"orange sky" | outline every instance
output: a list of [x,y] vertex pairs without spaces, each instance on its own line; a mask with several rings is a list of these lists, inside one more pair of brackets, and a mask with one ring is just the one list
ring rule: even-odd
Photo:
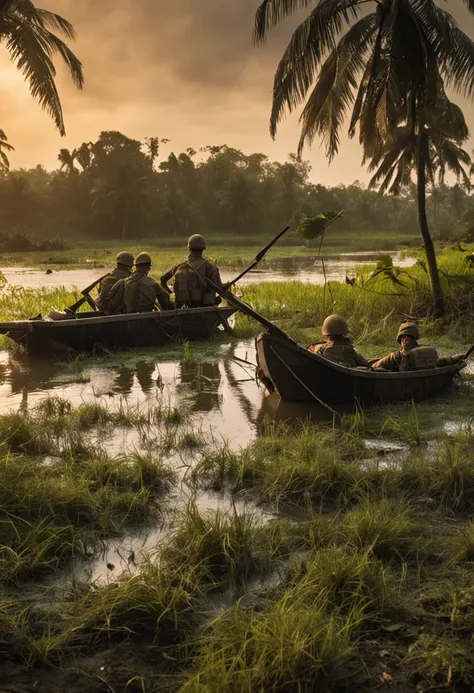
[[[47,168],[55,168],[59,147],[73,148],[82,142],[96,139],[101,130],[117,129],[132,137],[158,136],[172,139],[162,153],[178,152],[190,146],[197,148],[210,144],[227,144],[250,152],[261,151],[273,158],[283,160],[289,151],[295,151],[298,139],[297,115],[292,116],[282,126],[275,142],[267,132],[274,69],[295,24],[294,18],[277,29],[263,47],[255,48],[251,39],[256,0],[92,0],[42,0],[42,6],[63,15],[73,23],[79,37],[73,48],[84,65],[86,84],[83,92],[77,92],[61,68],[58,80],[66,120],[67,138],[60,138],[53,123],[30,96],[21,76],[11,64],[4,46],[0,46],[0,126],[17,150],[10,156],[12,167],[30,167],[42,162]],[[312,179],[323,184],[349,183],[356,179],[367,180],[358,143],[343,138],[340,154],[329,167],[317,141],[306,154],[313,167]],[[439,0],[439,4],[453,13],[464,31],[474,38],[474,20],[460,0]],[[474,105],[457,96],[456,100],[464,109],[469,126],[474,130]],[[470,150],[474,145],[472,141],[466,146]]]

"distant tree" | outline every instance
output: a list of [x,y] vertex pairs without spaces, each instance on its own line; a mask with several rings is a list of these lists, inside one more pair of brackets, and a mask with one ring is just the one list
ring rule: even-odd
[[171,189],[165,191],[162,195],[161,199],[162,207],[162,214],[166,229],[174,235],[184,235],[193,230],[193,226],[197,220],[197,211],[195,206],[182,190]]
[[152,137],[145,137],[145,147],[146,153],[150,160],[153,167],[156,159],[158,158],[161,144],[167,144],[170,140],[166,138]]
[[69,149],[63,148],[58,155],[58,159],[61,165],[60,167],[60,171],[66,170],[69,175],[78,173],[78,169],[74,166],[74,162],[76,157],[76,151],[71,152]]
[[248,224],[253,213],[257,211],[261,211],[261,206],[259,202],[257,189],[254,180],[242,172],[235,172],[231,176],[224,184],[223,188],[215,193],[217,200],[234,227],[242,230],[245,225]]
[[82,143],[80,147],[73,150],[74,157],[80,165],[84,171],[90,168],[92,161],[93,154],[92,153],[92,143]]
[[58,54],[65,63],[76,86],[81,89],[83,85],[83,75],[81,63],[60,36],[70,40],[75,40],[75,32],[72,25],[59,15],[36,7],[31,0],[12,0],[8,2],[3,1],[3,12],[0,6],[0,43],[4,44],[13,61],[29,83],[31,93],[53,119],[61,135],[65,135],[65,128],[62,107],[55,82],[56,71],[52,58]]
[[120,227],[122,241],[128,240],[131,222],[137,222],[147,214],[146,202],[148,197],[147,178],[124,164],[120,164],[115,170],[114,175],[109,177],[107,181],[100,184],[92,191],[92,211],[105,213],[113,223]]
[[436,186],[436,185],[432,187],[430,195],[430,201],[433,213],[433,218],[436,223],[438,218],[439,210],[443,204],[447,197],[447,194],[444,186]]
[[13,151],[14,149],[12,145],[8,143],[7,138],[4,131],[0,129],[0,173],[5,172],[9,170],[9,160],[6,152]]
[[451,213],[457,221],[461,218],[463,214],[466,210],[466,202],[467,196],[461,185],[457,183],[449,190],[449,204],[451,211]]

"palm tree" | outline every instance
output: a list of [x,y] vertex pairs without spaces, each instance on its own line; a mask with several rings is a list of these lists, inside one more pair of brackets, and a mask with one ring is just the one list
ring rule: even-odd
[[71,153],[69,149],[61,148],[57,159],[61,162],[60,171],[66,169],[69,175],[74,174],[79,172],[74,165],[75,158],[76,152],[75,150]]
[[148,196],[147,183],[147,177],[140,175],[131,167],[125,164],[121,164],[116,168],[108,181],[101,184],[92,191],[93,200],[92,205],[92,210],[101,210],[108,214],[112,220],[120,224],[122,241],[127,240],[130,222],[134,216],[137,217],[144,216],[146,212],[145,203]]
[[[402,108],[407,128],[422,133],[417,142],[419,148],[417,177],[419,222],[425,248],[437,313],[443,310],[441,291],[434,248],[425,219],[423,202],[426,198],[426,172],[428,149],[425,130],[427,116],[439,100],[439,81],[443,78],[450,87],[471,96],[474,92],[474,44],[459,28],[451,15],[437,6],[434,0],[320,0],[310,14],[296,29],[275,73],[270,130],[275,137],[278,124],[287,111],[291,111],[307,99],[301,118],[300,151],[318,135],[325,141],[328,158],[332,159],[339,150],[341,128],[346,116],[350,115],[349,135],[353,136],[358,126],[365,161],[378,156],[391,132],[400,126]],[[257,10],[255,28],[255,40],[260,43],[265,39],[268,31],[297,9],[307,7],[311,0],[263,0]],[[474,12],[474,0],[464,0],[470,11]],[[375,11],[367,13],[370,4]],[[316,81],[308,98],[307,93]]]
[[80,147],[75,149],[73,153],[75,158],[80,165],[84,171],[90,168],[93,158],[93,154],[92,149],[93,145],[90,141],[89,143],[83,143]]
[[6,152],[14,150],[14,147],[8,143],[7,138],[4,131],[0,129],[0,173],[3,173],[9,170],[9,161]]
[[181,189],[170,188],[163,193],[161,197],[162,209],[163,216],[173,235],[182,235],[190,231],[197,218],[197,213],[194,203],[185,194]]
[[[460,145],[468,139],[469,133],[462,110],[444,97],[444,101],[427,114],[423,129],[413,129],[409,122],[405,122],[392,129],[384,144],[373,156],[369,168],[376,171],[370,183],[371,188],[380,183],[380,192],[388,192],[399,196],[402,187],[410,183],[412,172],[416,172],[418,183],[418,213],[420,226],[424,241],[427,258],[434,256],[434,248],[429,230],[426,209],[426,190],[428,182],[433,187],[438,183],[443,185],[447,170],[455,175],[457,180],[461,180],[466,188],[470,188],[469,170],[471,165],[471,157]],[[443,314],[444,304],[441,288],[437,292],[438,272],[433,276],[433,267],[428,262],[428,268],[435,297],[435,314]]]
[[436,223],[438,217],[438,213],[441,206],[446,199],[446,193],[445,186],[434,186],[431,191],[430,198],[432,209],[434,222]]
[[61,135],[65,135],[65,129],[62,108],[55,82],[56,74],[53,57],[58,55],[62,58],[70,72],[74,83],[80,89],[83,85],[83,75],[81,63],[68,46],[60,37],[70,40],[75,40],[75,33],[71,24],[59,15],[36,7],[31,0],[0,0],[0,43],[4,44],[13,61],[29,83],[31,93],[53,119]]
[[221,190],[216,191],[215,196],[221,206],[237,227],[241,227],[248,223],[252,212],[258,211],[262,208],[259,203],[257,190],[254,179],[247,176],[241,172],[237,171],[232,174]]

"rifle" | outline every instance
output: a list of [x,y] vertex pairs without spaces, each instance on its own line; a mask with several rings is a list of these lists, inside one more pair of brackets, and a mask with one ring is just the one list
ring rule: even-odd
[[90,285],[81,291],[82,298],[65,310],[75,313],[78,309],[82,305],[87,302],[94,311],[98,311],[97,306],[93,298],[89,295],[91,291],[107,277],[111,273],[109,272],[96,280]]
[[274,239],[269,242],[268,245],[259,252],[250,266],[242,272],[234,279],[226,284],[226,287],[229,288],[238,282],[244,276],[250,271],[260,262],[271,247],[290,229],[290,225],[286,225],[284,229],[277,234]]

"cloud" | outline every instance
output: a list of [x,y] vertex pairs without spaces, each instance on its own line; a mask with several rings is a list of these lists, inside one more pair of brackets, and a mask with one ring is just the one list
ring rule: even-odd
[[[78,35],[74,50],[84,63],[86,82],[83,92],[75,90],[64,69],[60,68],[58,81],[65,114],[68,137],[61,141],[52,123],[31,98],[19,75],[12,68],[6,55],[0,54],[0,128],[4,129],[17,150],[12,159],[14,165],[34,166],[39,160],[49,167],[55,166],[58,149],[62,146],[74,147],[81,142],[96,138],[101,129],[117,129],[140,139],[147,135],[170,136],[174,150],[224,142],[248,151],[263,151],[273,157],[282,159],[296,147],[298,137],[297,116],[292,116],[282,126],[275,143],[269,138],[268,129],[273,73],[298,17],[294,17],[272,32],[265,46],[255,47],[252,42],[253,18],[259,0],[37,0],[48,9],[58,12],[73,23]],[[315,179],[323,183],[368,179],[360,165],[360,152],[357,142],[343,138],[342,153],[329,169],[323,153],[316,142],[308,157],[313,163]],[[448,4],[465,31],[474,36],[474,20],[458,0],[449,0]],[[461,99],[469,121],[474,115],[474,109]]]

